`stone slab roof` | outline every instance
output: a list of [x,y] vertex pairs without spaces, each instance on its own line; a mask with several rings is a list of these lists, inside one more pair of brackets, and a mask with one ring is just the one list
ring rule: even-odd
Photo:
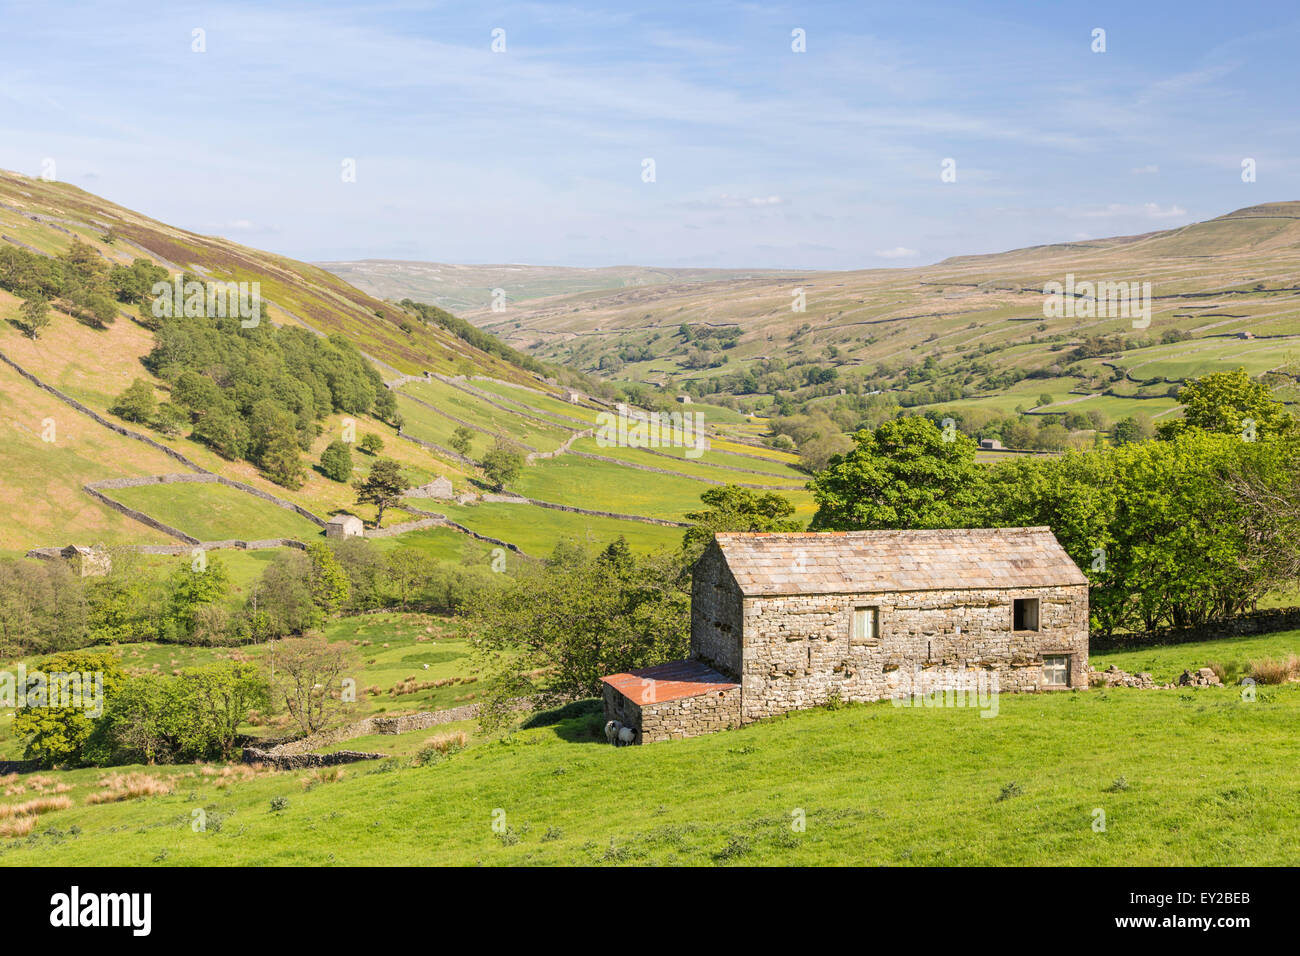
[[602,682],[610,685],[624,696],[639,704],[665,702],[735,688],[739,685],[699,660],[688,659],[676,661],[603,677]]
[[721,533],[715,539],[744,596],[965,589],[1022,588],[1087,584],[1087,580],[1047,527],[905,531],[861,531],[777,534],[769,533]]

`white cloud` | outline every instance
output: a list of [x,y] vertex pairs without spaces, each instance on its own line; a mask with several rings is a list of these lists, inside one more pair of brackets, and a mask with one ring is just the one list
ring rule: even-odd
[[1142,166],[1133,168],[1132,173],[1136,175],[1157,174],[1159,173],[1159,169],[1158,165],[1152,164]]
[[898,246],[890,249],[876,251],[875,255],[882,258],[891,259],[895,259],[910,258],[919,255],[919,251],[902,246]]

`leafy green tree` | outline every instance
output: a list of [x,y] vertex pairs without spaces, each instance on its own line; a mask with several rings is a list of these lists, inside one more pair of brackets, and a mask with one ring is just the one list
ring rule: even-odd
[[[85,681],[81,682],[80,707],[73,691],[74,685],[64,680],[46,680],[43,699],[38,685],[31,682],[34,672],[29,672],[29,684],[15,712],[12,725],[14,736],[23,743],[24,759],[35,760],[43,769],[57,765],[76,766],[82,762],[83,750],[100,715],[94,711],[110,702],[125,678],[116,655],[109,651],[80,650],[62,653],[40,661],[33,670],[49,677],[53,675],[91,675],[90,687],[98,685],[99,691],[90,692]],[[103,696],[96,706],[94,696],[101,691]]]
[[687,513],[685,518],[694,525],[684,533],[682,546],[686,567],[693,565],[716,534],[723,532],[790,532],[802,530],[804,524],[793,517],[795,510],[793,503],[783,496],[774,492],[761,493],[732,483],[724,486],[707,490],[700,495],[701,501],[707,506],[705,510]]
[[449,441],[450,448],[463,456],[468,456],[474,436],[473,430],[466,426],[462,425],[455,429]]
[[488,480],[496,489],[501,490],[518,476],[525,464],[525,456],[514,444],[499,437],[485,455],[480,464]]
[[348,578],[349,585],[348,610],[354,612],[370,610],[380,606],[387,567],[384,556],[371,541],[363,537],[347,537],[334,544],[334,555]]
[[46,653],[84,646],[87,638],[87,607],[84,581],[62,561],[34,561],[26,559],[0,559],[0,653],[6,656]]
[[138,423],[146,423],[152,420],[158,411],[152,384],[145,379],[137,378],[117,398],[108,411],[128,421]]
[[855,434],[855,449],[834,461],[808,484],[819,506],[809,530],[945,528],[969,526],[978,505],[983,473],[975,461],[975,442],[958,431],[943,432],[926,418],[904,417]]
[[310,563],[310,584],[313,602],[326,616],[334,616],[346,605],[350,594],[350,581],[345,571],[332,550],[324,542],[316,542],[309,545],[306,552]]
[[187,565],[176,569],[168,579],[164,617],[160,639],[182,643],[194,642],[201,609],[221,601],[228,595],[230,586],[229,574],[223,562],[216,555],[205,554],[202,567]]
[[233,756],[239,727],[247,720],[250,711],[266,708],[271,700],[271,685],[257,666],[247,662],[223,662],[183,670],[180,679],[191,695],[203,739],[199,746],[205,756],[229,761]]
[[40,294],[35,294],[28,298],[24,299],[20,307],[20,328],[33,340],[37,339],[42,331],[50,325],[50,315],[49,300]]
[[363,452],[373,456],[377,456],[382,451],[385,446],[383,439],[378,435],[370,432],[365,432],[362,436],[358,444],[359,449]]
[[1157,436],[1167,440],[1191,428],[1260,440],[1295,431],[1298,423],[1283,404],[1273,399],[1267,386],[1251,380],[1242,367],[1234,371],[1210,373],[1188,383],[1178,394],[1178,400],[1185,405],[1183,419],[1160,425]]
[[466,610],[472,641],[491,672],[489,693],[493,702],[485,721],[489,725],[508,713],[507,700],[536,694],[544,704],[598,695],[602,675],[682,657],[688,648],[689,598],[674,561],[669,555],[635,556],[621,539],[600,552],[581,544],[561,541],[546,561],[524,563],[512,578],[475,594]]
[[252,590],[246,610],[251,636],[261,640],[301,634],[321,623],[324,613],[313,592],[312,560],[304,553],[296,550],[279,554],[265,569]]
[[350,448],[347,443],[340,440],[335,440],[329,444],[321,454],[320,465],[322,473],[334,481],[343,483],[351,480],[353,465]]
[[398,462],[392,459],[380,458],[375,461],[366,477],[353,483],[357,493],[356,504],[373,504],[377,510],[375,528],[381,527],[383,514],[386,509],[399,504],[409,483]]
[[387,577],[403,607],[409,606],[411,599],[431,577],[436,568],[436,564],[432,558],[419,549],[412,547],[401,547],[390,552],[387,558]]

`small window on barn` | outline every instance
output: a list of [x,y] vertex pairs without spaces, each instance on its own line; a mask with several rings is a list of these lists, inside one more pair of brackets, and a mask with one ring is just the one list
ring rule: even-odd
[[1039,599],[1013,599],[1013,629],[1019,631],[1039,631]]
[[878,635],[878,607],[859,607],[854,609],[852,625],[852,636],[857,639],[875,640]]
[[1070,659],[1068,655],[1045,655],[1043,664],[1044,684],[1048,686],[1069,686],[1069,663]]

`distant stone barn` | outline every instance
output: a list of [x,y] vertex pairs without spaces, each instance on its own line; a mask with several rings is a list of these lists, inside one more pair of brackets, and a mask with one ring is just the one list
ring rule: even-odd
[[330,518],[325,527],[325,533],[328,538],[343,538],[364,535],[364,525],[361,519],[348,513],[339,513]]
[[996,674],[999,691],[1041,691],[1087,687],[1088,591],[1087,580],[1047,527],[1029,528],[769,534],[718,534],[693,572],[691,650],[689,659],[602,678],[606,716],[634,729],[638,743],[687,737],[737,726],[788,711],[822,705],[830,700],[873,701],[890,696],[901,672],[922,674],[942,668],[952,672]]

